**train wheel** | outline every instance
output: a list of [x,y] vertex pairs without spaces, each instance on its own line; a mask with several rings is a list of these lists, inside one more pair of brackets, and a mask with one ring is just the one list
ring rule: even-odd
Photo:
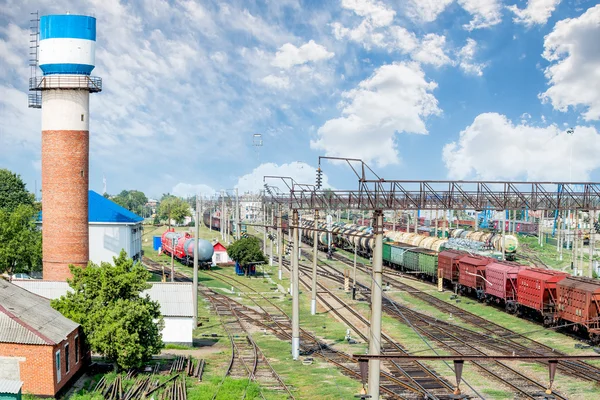
[[596,346],[599,345],[600,345],[600,334],[598,333],[590,333],[589,335],[591,343]]

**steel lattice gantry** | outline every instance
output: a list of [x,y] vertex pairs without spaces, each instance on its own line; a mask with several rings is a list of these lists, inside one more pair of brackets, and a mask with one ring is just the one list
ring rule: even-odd
[[359,182],[359,190],[312,190],[292,188],[288,194],[275,194],[265,197],[265,202],[273,204],[286,205],[292,210],[317,210],[352,209],[369,211],[382,210],[456,210],[467,209],[479,211],[490,210],[600,210],[600,183],[526,182],[462,181],[430,181],[367,180]]

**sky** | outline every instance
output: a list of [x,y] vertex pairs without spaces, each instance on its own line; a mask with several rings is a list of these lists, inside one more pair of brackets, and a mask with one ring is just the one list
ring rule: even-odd
[[[381,178],[416,180],[472,179],[493,180],[600,181],[600,5],[595,1],[573,0],[263,0],[203,1],[181,0],[86,0],[70,1],[0,0],[0,166],[20,174],[31,190],[41,187],[41,110],[27,108],[30,11],[41,15],[63,13],[92,15],[97,18],[96,68],[91,74],[103,78],[103,91],[90,98],[90,189],[102,192],[105,178],[108,194],[134,189],[159,198],[163,193],[208,195],[237,187],[241,192],[262,189],[264,175],[291,176],[301,183],[314,183],[319,156],[362,158]],[[325,186],[337,189],[357,189],[357,180],[349,166],[322,160]],[[263,146],[253,146],[253,134],[262,134]],[[278,181],[270,184],[284,188]]]

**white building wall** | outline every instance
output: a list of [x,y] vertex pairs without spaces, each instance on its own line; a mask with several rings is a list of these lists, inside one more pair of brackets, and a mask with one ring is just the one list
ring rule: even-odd
[[132,225],[113,223],[90,223],[89,228],[89,236],[90,260],[97,264],[104,262],[113,262],[113,257],[117,257],[122,249],[124,248],[130,258],[139,258],[141,255],[141,242],[142,228],[141,223]]
[[216,251],[213,253],[212,260],[212,264],[215,265],[219,263],[227,263],[232,262],[231,257],[230,259],[226,251]]
[[164,317],[164,321],[165,325],[162,331],[163,341],[165,343],[177,343],[191,345],[193,341],[193,321],[192,317]]

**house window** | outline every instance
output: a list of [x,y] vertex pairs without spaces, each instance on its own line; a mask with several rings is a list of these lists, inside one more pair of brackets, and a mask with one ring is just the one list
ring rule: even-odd
[[69,346],[68,342],[65,346],[65,364],[66,374],[68,374],[70,369],[69,350]]
[[215,256],[216,263],[217,262],[221,262],[221,254],[217,253]]
[[57,382],[60,382],[61,378],[61,369],[60,354],[60,350],[58,350],[55,354],[55,365],[57,378]]
[[75,360],[77,364],[79,362],[79,358],[80,352],[79,354],[80,349],[79,338],[78,336],[75,336],[74,342],[75,348]]

